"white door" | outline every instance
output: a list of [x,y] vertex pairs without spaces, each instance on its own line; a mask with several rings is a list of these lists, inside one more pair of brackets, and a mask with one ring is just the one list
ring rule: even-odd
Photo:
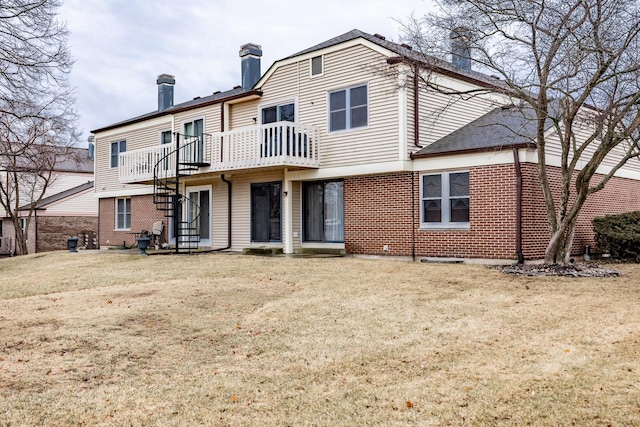
[[196,219],[196,227],[200,237],[199,244],[201,246],[211,246],[211,204],[211,186],[202,186],[198,187],[190,187],[187,192],[189,200],[192,202],[185,206],[187,218],[190,221]]

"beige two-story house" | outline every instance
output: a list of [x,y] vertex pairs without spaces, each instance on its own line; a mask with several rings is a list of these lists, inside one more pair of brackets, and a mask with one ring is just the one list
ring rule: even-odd
[[[95,130],[96,151],[95,193],[99,200],[101,246],[132,245],[136,234],[160,219],[165,225],[162,239],[178,251],[198,248],[220,250],[270,249],[290,253],[307,250],[335,250],[354,254],[491,259],[539,258],[544,254],[546,221],[536,173],[535,147],[528,139],[508,138],[497,128],[487,131],[489,124],[516,120],[494,95],[463,97],[446,94],[500,84],[493,79],[449,63],[424,69],[443,91],[423,89],[412,71],[421,60],[408,46],[389,42],[383,37],[354,30],[275,62],[263,75],[260,69],[261,46],[249,44],[240,49],[242,86],[173,105],[174,77],[165,73],[157,78],[158,110]],[[640,165],[633,163],[615,178],[615,185],[629,192],[638,190]],[[576,247],[593,242],[589,219],[602,211],[595,198],[577,232]],[[619,200],[609,212],[640,208],[636,199],[605,189],[601,195]]]

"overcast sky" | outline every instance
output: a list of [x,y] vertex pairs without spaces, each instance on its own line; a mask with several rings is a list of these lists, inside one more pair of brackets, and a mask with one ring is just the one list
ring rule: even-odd
[[165,72],[176,77],[175,104],[210,94],[217,90],[225,91],[240,84],[240,60],[238,54],[240,46],[248,42],[262,45],[262,74],[277,60],[354,29],[381,34],[394,41],[399,39],[401,26],[397,21],[405,21],[413,13],[422,17],[427,11],[429,0],[272,0],[267,2],[251,0],[65,0],[59,15],[70,31],[69,46],[76,61],[71,76],[71,84],[75,87],[78,110],[80,114],[79,128],[83,131],[81,145],[86,147],[86,140],[92,130],[152,111],[157,108],[156,76]]

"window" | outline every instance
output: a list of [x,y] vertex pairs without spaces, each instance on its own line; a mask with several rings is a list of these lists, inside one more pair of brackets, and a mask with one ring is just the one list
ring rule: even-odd
[[203,163],[204,159],[204,126],[203,119],[199,119],[190,122],[184,123],[183,127],[184,131],[184,141],[181,142],[187,147],[184,151],[185,161],[197,164]]
[[[269,126],[262,129],[262,135],[261,156],[266,157],[284,155],[290,155],[292,146],[296,140],[296,136],[294,133],[294,127],[286,124],[275,126]],[[264,107],[261,111],[261,123],[265,125],[278,122],[295,122],[295,103],[292,103]]]
[[315,76],[322,75],[323,73],[323,57],[321,56],[318,56],[311,58],[311,76]]
[[313,242],[344,242],[344,188],[343,181],[328,181],[324,182],[309,182],[303,184],[303,240]]
[[19,218],[19,226],[24,236],[28,235],[27,234],[27,218]]
[[131,226],[131,198],[117,198],[116,201],[116,230],[129,230]]
[[448,173],[421,175],[421,225],[428,228],[449,227],[456,227],[465,228],[469,227],[470,200],[469,195],[469,172],[452,172]]
[[343,90],[329,93],[329,131],[337,131],[368,126],[368,90],[366,85],[362,85]]
[[111,143],[111,160],[110,164],[113,169],[119,166],[119,154],[126,152],[126,140],[114,142]]
[[172,133],[169,129],[168,131],[165,131],[161,132],[160,141],[161,144],[168,144],[172,143]]
[[281,182],[266,183],[251,184],[251,240],[259,242],[281,242]]
[[294,103],[279,105],[267,107],[262,109],[262,124],[266,124],[273,123],[280,121],[295,122],[295,105]]

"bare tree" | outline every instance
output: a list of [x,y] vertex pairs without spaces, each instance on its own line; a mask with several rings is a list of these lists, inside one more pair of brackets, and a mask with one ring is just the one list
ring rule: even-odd
[[[499,77],[499,83],[478,89],[476,93],[498,93],[522,110],[535,124],[534,142],[537,149],[538,171],[546,204],[550,235],[544,261],[551,264],[568,263],[578,216],[588,196],[600,190],[628,160],[639,155],[640,125],[640,6],[638,0],[442,0],[436,12],[421,18],[411,17],[405,24],[404,39],[415,46],[427,58],[449,59],[453,53],[451,38],[461,40],[476,71]],[[554,191],[554,180],[549,176],[548,153],[559,153],[561,178],[559,191]],[[438,86],[423,75],[423,81],[430,90],[439,90]],[[601,168],[606,158],[607,168]]]
[[0,5],[0,171],[0,204],[14,225],[16,237],[16,249],[19,254],[27,253],[26,238],[20,225],[20,218],[25,219],[28,226],[33,214],[33,206],[45,196],[47,189],[55,178],[56,165],[69,154],[68,148],[75,144],[79,136],[75,126],[77,117],[75,113],[73,92],[68,85],[68,76],[73,62],[66,43],[68,35],[65,25],[57,19],[57,14],[60,4],[59,0],[3,0]]

